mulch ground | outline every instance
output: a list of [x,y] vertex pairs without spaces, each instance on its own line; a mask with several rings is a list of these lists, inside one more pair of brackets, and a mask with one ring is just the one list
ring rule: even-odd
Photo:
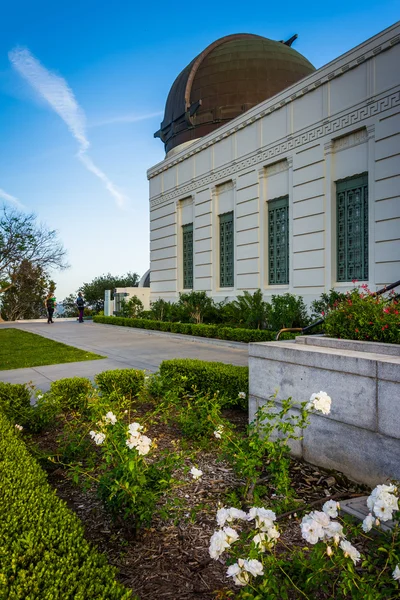
[[[113,522],[103,507],[94,490],[85,491],[73,484],[65,471],[59,468],[49,474],[49,481],[56,488],[58,494],[79,517],[84,525],[87,539],[108,556],[109,562],[118,568],[120,581],[142,600],[207,600],[228,598],[227,592],[236,590],[226,575],[226,566],[223,561],[210,560],[208,550],[210,537],[216,528],[215,515],[219,504],[227,506],[226,493],[238,489],[243,482],[234,473],[229,465],[219,461],[215,451],[210,450],[199,453],[196,466],[204,472],[201,481],[195,482],[187,476],[188,485],[174,491],[175,506],[170,509],[167,519],[155,515],[151,528],[141,531],[135,539],[129,528]],[[346,479],[342,474],[329,472],[300,461],[292,460],[291,475],[300,512],[304,505],[314,505],[317,509],[327,498],[347,498],[362,491],[360,487]],[[287,544],[304,545],[299,532],[299,527],[285,527],[285,523],[292,524],[299,520],[296,514],[291,513],[280,519],[279,525],[283,529],[282,538]],[[169,426],[159,423],[156,427],[152,426],[150,435],[157,438],[158,447],[169,448],[179,433]],[[247,415],[243,412],[231,410],[224,415],[244,430],[247,423]],[[52,432],[36,440],[43,448],[52,446]]]

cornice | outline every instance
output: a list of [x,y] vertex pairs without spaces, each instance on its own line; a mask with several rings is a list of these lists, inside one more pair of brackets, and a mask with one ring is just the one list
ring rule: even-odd
[[[214,171],[175,188],[168,192],[160,194],[149,201],[152,208],[162,203],[181,197],[189,196],[197,189],[212,184],[217,185],[216,181],[222,183],[237,173],[252,166],[268,167],[267,162],[273,160],[274,164],[289,157],[286,154],[304,145],[316,141],[329,135],[335,138],[341,137],[337,132],[350,127],[355,127],[376,114],[389,109],[400,106],[400,89],[373,102],[369,102],[329,120],[322,121],[307,130],[295,135],[286,138],[257,150],[244,158]],[[325,143],[325,152],[330,153],[333,148],[333,140]]]
[[288,88],[279,94],[249,110],[243,115],[234,119],[227,124],[190,146],[190,150],[184,151],[164,160],[148,170],[148,180],[154,177],[233,134],[247,126],[281,108],[332,80],[357,67],[362,63],[389,49],[400,42],[400,25],[396,24],[319,69],[299,82]]

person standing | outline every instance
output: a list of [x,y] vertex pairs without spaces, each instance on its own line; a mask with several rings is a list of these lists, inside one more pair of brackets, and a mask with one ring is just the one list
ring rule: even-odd
[[53,318],[53,316],[56,304],[56,299],[51,292],[46,296],[45,304],[48,316],[47,324],[48,323],[54,323]]
[[76,304],[78,308],[79,313],[79,317],[78,319],[80,323],[83,323],[84,322],[83,318],[84,310],[85,303],[81,292],[79,292],[78,295],[76,302]]

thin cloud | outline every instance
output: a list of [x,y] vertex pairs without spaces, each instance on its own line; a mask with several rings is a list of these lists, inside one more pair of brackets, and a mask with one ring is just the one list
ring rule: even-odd
[[88,125],[91,128],[104,126],[112,124],[127,123],[134,123],[162,116],[163,112],[161,111],[143,115],[133,115],[131,114],[112,117],[97,121]]
[[9,52],[9,59],[16,70],[51,107],[61,118],[66,124],[69,130],[78,143],[79,147],[77,156],[88,170],[94,174],[104,183],[106,188],[114,198],[119,208],[124,205],[126,198],[116,187],[103,171],[98,168],[86,153],[90,145],[86,132],[86,118],[84,112],[76,101],[74,94],[65,79],[48,70],[25,48],[16,48]]
[[6,202],[10,203],[14,205],[18,208],[22,210],[25,208],[23,204],[15,197],[9,194],[2,189],[0,189],[0,199],[4,200]]

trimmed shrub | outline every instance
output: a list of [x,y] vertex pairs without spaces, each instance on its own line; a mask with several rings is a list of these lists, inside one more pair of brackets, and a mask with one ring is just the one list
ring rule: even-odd
[[213,325],[203,324],[199,325],[193,324],[191,330],[192,335],[197,335],[202,337],[211,338],[217,338],[219,333],[219,328],[217,325]]
[[30,401],[31,393],[26,384],[13,384],[0,382],[0,410],[13,422],[17,422],[25,427],[26,423],[21,423],[18,421],[31,408]]
[[101,372],[95,376],[95,381],[103,394],[109,395],[115,392],[124,396],[133,397],[137,395],[144,386],[144,378],[145,374],[143,370],[129,369],[118,369]]
[[[100,323],[134,327],[145,329],[149,329],[183,334],[188,335],[234,341],[238,341],[246,343],[253,342],[271,341],[275,340],[277,332],[270,330],[247,329],[241,328],[225,327],[217,325],[185,323],[162,321],[153,321],[145,319],[133,319],[117,317],[100,317],[96,316],[93,321]],[[292,333],[286,333],[281,336],[281,339],[293,339],[296,335]]]
[[0,409],[13,425],[17,424],[35,433],[39,432],[53,422],[61,410],[59,403],[48,395],[38,395],[35,405],[31,405],[31,392],[27,385],[23,384],[13,384],[0,382]]
[[46,475],[30,454],[14,428],[0,411],[0,517],[0,598],[40,600],[53,600],[61,598],[65,600],[126,600],[132,597],[131,592],[115,581],[116,569],[108,565],[105,557],[94,550],[85,539],[83,528],[79,520],[56,495],[47,482]]
[[[248,383],[248,367],[231,365],[218,362],[211,362],[192,359],[174,359],[163,361],[160,366],[160,373],[167,386],[173,387],[175,381],[179,378],[179,385],[190,391],[195,386],[200,393],[211,394],[218,393],[225,406],[238,406],[247,410]],[[239,397],[239,392],[245,392],[246,396],[244,399]]]
[[53,396],[58,399],[59,402],[62,409],[86,409],[88,401],[87,400],[88,394],[94,389],[91,383],[87,378],[79,377],[72,378],[65,378],[51,383],[50,390]]

